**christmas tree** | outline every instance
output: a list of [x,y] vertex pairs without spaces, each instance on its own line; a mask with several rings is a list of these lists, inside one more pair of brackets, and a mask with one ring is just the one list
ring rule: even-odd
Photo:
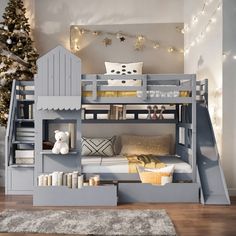
[[3,15],[3,22],[0,22],[0,125],[6,126],[8,118],[12,82],[14,79],[19,80],[32,80],[37,69],[36,65],[36,61],[38,57],[36,50],[33,45],[33,41],[30,37],[30,26],[28,22],[28,18],[25,17],[26,9],[22,1],[23,0],[9,0],[8,4]]

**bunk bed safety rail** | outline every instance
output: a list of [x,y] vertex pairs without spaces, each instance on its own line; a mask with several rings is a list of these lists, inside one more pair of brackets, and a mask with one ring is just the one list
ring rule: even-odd
[[16,109],[14,109],[16,106],[16,80],[13,80],[12,86],[11,97],[9,110],[7,126],[6,130],[5,143],[5,156],[7,157],[8,163],[6,163],[6,165],[10,165],[11,161],[11,145],[13,133],[14,123],[14,119],[16,111]]
[[[193,84],[193,79],[195,82],[195,76],[191,75],[164,75],[156,74],[134,75],[107,75],[87,74],[82,76],[82,88],[84,92],[91,92],[93,101],[96,101],[98,97],[98,92],[113,91],[123,91],[121,92],[129,91],[133,91],[137,92],[137,97],[141,98],[144,102],[149,97],[153,97],[153,91],[168,92],[180,92],[182,91],[187,92],[189,98],[193,92],[194,94],[195,87]],[[112,86],[108,85],[108,80],[115,80],[119,81],[132,80],[141,81],[140,86]]]

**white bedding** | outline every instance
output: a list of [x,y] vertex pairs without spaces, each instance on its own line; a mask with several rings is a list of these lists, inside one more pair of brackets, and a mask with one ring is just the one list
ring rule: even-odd
[[[90,156],[86,157],[82,157],[82,171],[85,173],[129,173],[129,169],[128,162],[127,158],[126,158],[121,155],[117,155],[119,156],[111,157],[92,157]],[[165,163],[167,165],[175,165],[175,173],[192,173],[192,170],[191,165],[185,162],[179,158],[174,156],[169,156],[171,157],[161,157],[159,158],[161,162]]]

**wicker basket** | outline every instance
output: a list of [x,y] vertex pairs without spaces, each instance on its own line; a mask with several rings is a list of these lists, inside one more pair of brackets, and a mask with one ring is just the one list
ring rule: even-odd
[[164,185],[164,184],[172,182],[173,175],[172,172],[160,172],[146,171],[145,168],[139,167],[137,167],[140,179],[142,183],[146,183],[158,185]]

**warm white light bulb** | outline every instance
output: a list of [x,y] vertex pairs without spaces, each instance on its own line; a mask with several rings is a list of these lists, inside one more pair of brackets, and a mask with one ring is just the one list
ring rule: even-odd
[[154,49],[158,49],[160,46],[160,44],[159,43],[155,43],[153,46]]
[[205,15],[205,10],[202,10],[201,13],[203,15]]
[[195,41],[192,41],[191,45],[190,43],[191,47],[193,47],[195,46]]
[[206,32],[209,32],[210,31],[210,27],[209,24],[206,28]]
[[188,47],[187,49],[184,50],[184,55],[188,55],[190,51]]
[[213,23],[217,22],[216,21],[216,18],[212,17],[210,21]]
[[168,50],[169,54],[170,53],[174,52],[174,48],[173,47],[169,47]]
[[189,30],[189,26],[186,24],[184,28],[184,32],[188,32]]

